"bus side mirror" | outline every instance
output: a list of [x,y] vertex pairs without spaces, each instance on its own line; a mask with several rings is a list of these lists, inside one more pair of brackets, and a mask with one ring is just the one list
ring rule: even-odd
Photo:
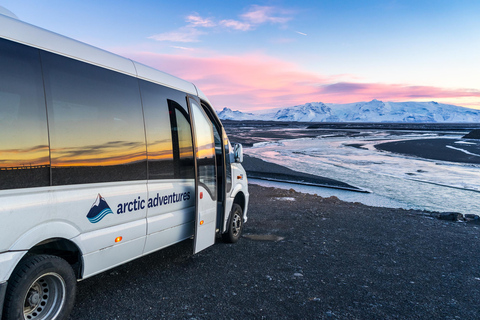
[[243,148],[241,144],[237,143],[236,142],[233,146],[234,150],[234,156],[235,162],[240,163],[244,162],[243,161]]

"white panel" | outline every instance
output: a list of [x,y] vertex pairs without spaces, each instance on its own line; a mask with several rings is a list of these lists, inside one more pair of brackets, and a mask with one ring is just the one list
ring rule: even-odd
[[171,75],[145,65],[141,64],[137,62],[134,62],[139,78],[150,80],[157,83],[177,89],[188,93],[194,95],[198,95],[195,86],[191,83]]
[[18,18],[14,13],[7,9],[1,6],[0,7],[0,14],[2,14],[9,17],[16,19],[18,19]]
[[198,97],[206,102],[211,106],[211,103],[210,102],[204,93],[196,86],[194,87],[196,88]]
[[83,256],[84,266],[83,278],[86,278],[134,259],[141,255],[141,250],[138,248],[143,248],[145,240],[145,236],[134,240],[106,248]]
[[[213,134],[213,125],[194,99],[189,99],[193,115],[193,126],[195,134],[195,150],[197,165],[197,189],[196,191],[197,207],[195,228],[194,249],[194,253],[201,251],[215,243],[217,208],[217,202],[206,188],[210,188],[212,192],[216,192],[217,184],[215,173],[216,169],[214,157],[215,157],[215,146]],[[207,160],[212,160],[214,165],[202,165],[201,163]]]
[[230,197],[228,195],[226,196],[224,217],[223,226],[223,230],[227,230],[227,225],[230,213],[232,209],[234,198]]
[[[120,225],[85,233],[71,240],[78,244],[83,254],[87,254],[97,250],[100,248],[104,248],[112,246],[117,246],[120,244],[145,236],[146,232],[146,219],[142,219]],[[119,243],[115,243],[116,237],[122,237],[122,241]]]
[[[248,209],[249,196],[248,187],[248,182],[246,173],[243,167],[240,163],[232,163],[232,181],[233,187],[231,193],[231,197],[233,198],[240,192],[244,193],[245,199],[245,207],[243,211],[244,222],[247,222],[248,216],[247,217]],[[236,176],[243,176],[243,179],[237,179]]]
[[176,211],[155,216],[147,219],[148,223],[148,230],[149,230],[148,234],[151,234],[157,232],[177,226],[189,222],[194,221],[195,217],[195,208],[193,205],[192,207]]
[[24,256],[25,252],[7,252],[0,254],[0,283],[8,280],[9,277],[19,260]]
[[40,222],[39,220],[38,225],[29,230],[18,239],[10,248],[10,250],[27,250],[32,247],[44,240],[54,238],[59,238],[70,239],[80,234],[80,230],[70,223],[66,221],[52,221]]
[[[140,199],[147,201],[146,181],[103,183],[77,185],[7,190],[0,190],[0,221],[2,221],[2,232],[0,232],[0,251],[17,250],[28,250],[33,245],[43,240],[55,237],[62,237],[73,238],[80,234],[124,224],[135,221],[146,219],[146,207],[135,210],[119,213],[119,206],[131,203],[133,208],[133,201]],[[87,215],[95,203],[99,193],[110,207],[111,212],[95,223],[90,222]],[[69,228],[57,228],[59,222],[70,225]],[[101,248],[102,243],[98,243],[96,250]],[[36,228],[43,224],[41,229]]]
[[189,238],[193,236],[194,230],[194,221],[181,225],[152,234],[147,236],[146,245],[145,244],[144,254],[147,254]]
[[197,253],[214,244],[215,243],[216,227],[216,201],[212,200],[209,194],[204,187],[200,186],[198,188],[199,195],[203,192],[203,199],[197,196],[198,205],[195,235],[194,253]]
[[147,234],[153,233],[190,221],[194,219],[194,213],[191,213],[191,208],[195,206],[195,184],[194,179],[184,179],[182,180],[161,180],[149,181],[148,186],[149,201],[148,204],[148,230]]
[[194,179],[184,179],[182,180],[153,180],[148,183],[149,196],[147,220],[147,238],[144,251],[146,253],[154,251],[161,248],[188,238],[193,235],[193,226],[192,222],[195,218],[195,184]]

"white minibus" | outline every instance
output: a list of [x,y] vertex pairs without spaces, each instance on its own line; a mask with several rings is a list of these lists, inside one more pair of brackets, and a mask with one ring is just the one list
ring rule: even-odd
[[241,164],[243,157],[241,145],[231,145],[221,124],[205,95],[193,84],[136,62],[25,23],[11,16],[0,14],[0,318],[7,319],[66,319],[73,306],[77,282],[134,259],[193,237],[193,254],[213,245],[218,235],[230,242],[237,242],[247,218],[248,198],[247,177]]

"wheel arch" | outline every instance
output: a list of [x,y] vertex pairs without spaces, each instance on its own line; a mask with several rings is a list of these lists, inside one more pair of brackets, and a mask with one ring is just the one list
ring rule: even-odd
[[242,209],[242,211],[245,211],[245,207],[246,201],[245,194],[241,191],[239,191],[235,196],[233,203],[236,204],[240,205],[240,206]]
[[64,221],[54,221],[38,225],[26,232],[22,236],[18,238],[8,251],[14,253],[18,253],[22,252],[21,256],[16,256],[12,262],[16,260],[8,275],[9,278],[14,267],[23,259],[27,256],[42,254],[47,254],[57,256],[67,261],[73,268],[77,279],[82,278],[82,254],[81,250],[77,244],[70,240],[80,234],[80,231],[73,225]]
[[82,253],[80,249],[73,241],[63,238],[51,238],[42,241],[34,246],[29,250],[25,256],[38,255],[44,254],[56,256],[61,258],[67,261],[71,266],[74,271],[76,278],[81,280],[83,271],[83,266]]
[[38,225],[23,233],[13,244],[9,249],[9,251],[28,251],[35,246],[49,239],[61,238],[66,239],[71,239],[77,236],[81,233],[76,227],[69,223],[64,221],[50,221]]

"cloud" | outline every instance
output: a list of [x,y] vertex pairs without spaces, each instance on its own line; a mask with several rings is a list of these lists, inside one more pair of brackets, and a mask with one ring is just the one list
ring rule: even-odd
[[217,25],[209,18],[203,18],[197,13],[193,13],[195,14],[190,15],[185,18],[187,25],[176,30],[158,34],[149,37],[147,38],[159,41],[182,42],[186,43],[191,42],[200,42],[199,37],[202,35],[208,34],[204,31],[199,30],[199,28],[211,28]]
[[226,19],[216,22],[211,18],[203,18],[197,13],[193,13],[185,18],[186,25],[174,31],[165,32],[148,37],[150,39],[160,41],[183,42],[199,42],[199,36],[207,34],[207,32],[199,30],[200,28],[204,29],[210,29],[215,27],[219,27],[241,31],[250,31],[265,23],[278,24],[284,24],[292,19],[289,15],[292,13],[275,7],[252,5],[246,13],[240,15],[240,20]]
[[362,83],[338,82],[340,83],[326,84],[321,86],[319,93],[323,96],[337,101],[339,96],[345,96],[345,102],[352,102],[368,100],[375,98],[379,99],[400,101],[420,99],[457,99],[467,97],[480,97],[480,91],[469,89],[458,89],[442,88],[430,86],[420,86],[401,84]]
[[191,27],[182,27],[180,29],[151,36],[149,38],[159,41],[182,42],[186,43],[193,42],[199,42],[199,36],[206,34],[206,33],[195,28]]
[[296,33],[304,36],[307,36],[307,34],[297,31],[295,31]]
[[224,27],[231,28],[236,30],[245,31],[251,30],[253,26],[250,23],[242,22],[234,20],[222,20],[221,22],[220,20],[220,25]]
[[198,13],[197,13],[187,16],[186,21],[189,25],[189,26],[196,27],[201,27],[208,28],[216,26],[216,24],[209,18],[205,19],[201,17],[200,16]]
[[[278,9],[274,7],[253,5],[247,13],[241,15],[242,19],[256,25],[259,25],[267,22],[277,24],[283,24],[291,20],[291,17],[285,16],[286,12],[286,11]],[[284,16],[279,16],[283,14]]]
[[469,101],[468,106],[474,106],[480,102],[480,91],[468,89],[455,89],[405,84],[364,83],[357,82],[353,76],[346,75],[334,76],[324,76],[313,72],[302,70],[298,65],[280,59],[257,53],[236,56],[211,54],[207,57],[195,57],[187,54],[173,55],[145,52],[141,53],[124,54],[133,59],[192,82],[202,90],[209,98],[215,108],[220,109],[224,107],[228,107],[245,111],[259,109],[285,107],[311,102],[340,103],[348,103],[378,99],[389,101],[436,100],[453,104],[457,101]]
[[227,20],[222,20],[220,23],[221,26],[237,30],[246,31],[252,30],[261,25],[266,23],[279,24],[285,24],[293,18],[289,16],[286,16],[290,13],[275,7],[254,5],[244,14],[240,15],[240,21],[231,19]]
[[127,55],[133,59],[193,82],[208,96],[214,106],[219,108],[227,106],[245,110],[260,108],[285,106],[318,99],[318,86],[328,80],[314,74],[300,70],[296,65],[285,61],[260,54],[250,54],[238,56],[229,56],[225,55],[208,57],[194,57],[186,55],[170,55],[145,52]]
[[195,49],[187,47],[177,46],[170,46],[173,48],[177,49],[190,51],[194,51]]

